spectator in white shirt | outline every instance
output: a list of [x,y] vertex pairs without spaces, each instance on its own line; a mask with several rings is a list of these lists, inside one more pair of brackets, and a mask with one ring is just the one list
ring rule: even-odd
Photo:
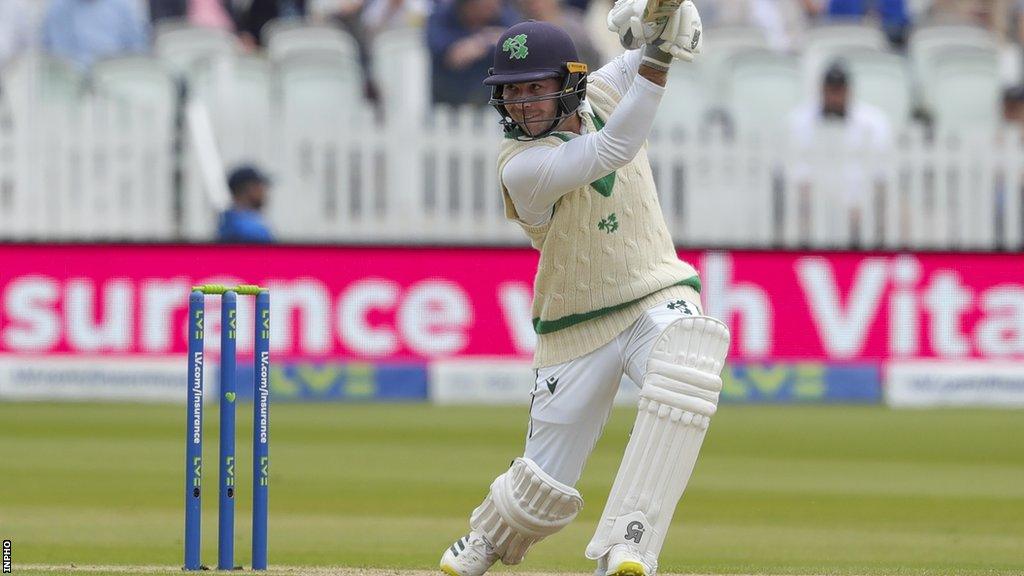
[[816,215],[831,214],[832,221],[814,223],[819,227],[842,231],[852,246],[857,246],[876,233],[882,219],[876,220],[876,230],[865,230],[865,212],[875,212],[884,190],[884,171],[880,165],[893,145],[892,128],[882,110],[854,99],[848,72],[844,64],[838,60],[830,65],[823,78],[820,100],[799,107],[790,116],[790,133],[794,162],[791,173],[799,189],[801,222],[805,239],[809,229],[812,204],[837,208],[828,210],[812,210]]

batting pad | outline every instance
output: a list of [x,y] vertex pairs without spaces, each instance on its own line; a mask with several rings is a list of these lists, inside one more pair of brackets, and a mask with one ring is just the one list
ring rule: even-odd
[[553,479],[529,458],[517,458],[507,472],[495,479],[485,500],[472,514],[470,524],[472,529],[483,534],[500,555],[503,563],[511,565],[518,564],[523,560],[530,546],[561,529],[574,519],[583,506],[583,501],[578,491]]
[[587,558],[599,560],[616,544],[628,544],[637,548],[652,571],[656,570],[658,557],[676,506],[690,478],[711,417],[715,413],[722,384],[720,375],[729,346],[729,331],[720,321],[704,316],[680,318],[668,325],[656,341],[649,355],[638,407],[638,415],[609,498],[595,534],[586,551]]

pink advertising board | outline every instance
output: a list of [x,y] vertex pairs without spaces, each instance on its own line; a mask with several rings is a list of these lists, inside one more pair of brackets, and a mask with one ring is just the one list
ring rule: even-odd
[[[278,358],[337,358],[391,361],[494,356],[529,358],[534,342],[530,320],[531,283],[538,257],[530,249],[50,245],[2,245],[0,249],[0,354],[165,356],[185,351],[184,323],[189,287],[197,283],[260,283],[272,290],[273,350]],[[1024,360],[1024,257],[1007,254],[922,254],[684,251],[679,254],[701,270],[706,311],[729,322],[733,332],[732,359],[855,362],[897,359]],[[240,306],[240,322],[251,323],[251,302]],[[238,348],[251,351],[252,341],[243,334]],[[217,321],[208,311],[208,325]]]

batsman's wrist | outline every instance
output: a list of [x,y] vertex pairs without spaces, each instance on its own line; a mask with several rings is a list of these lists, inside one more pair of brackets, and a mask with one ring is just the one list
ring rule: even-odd
[[671,65],[673,58],[671,54],[653,45],[645,46],[642,58],[642,64],[649,66],[663,72],[667,72]]

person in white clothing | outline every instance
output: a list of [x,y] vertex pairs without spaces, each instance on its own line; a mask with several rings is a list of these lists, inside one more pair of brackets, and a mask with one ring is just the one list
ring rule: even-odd
[[678,258],[659,205],[644,145],[651,129],[673,57],[689,61],[701,51],[701,22],[691,1],[619,0],[609,13],[609,27],[617,32],[628,51],[590,75],[567,32],[550,23],[528,21],[513,26],[501,34],[487,84],[506,133],[497,162],[507,217],[521,226],[540,253],[532,311],[538,345],[533,359],[536,370],[525,450],[492,484],[485,499],[470,517],[470,531],[444,551],[439,567],[450,576],[480,576],[498,561],[519,564],[532,545],[572,522],[584,503],[574,487],[607,419],[623,373],[642,387],[637,419],[604,512],[585,554],[597,563],[598,576],[653,576],[672,516],[690,476],[721,389],[720,375],[729,344],[728,330],[721,322],[702,315],[697,271]]
[[876,238],[881,219],[877,220],[871,230],[867,229],[867,214],[877,213],[885,181],[884,162],[893,146],[892,126],[881,110],[867,103],[854,100],[849,73],[843,61],[835,61],[827,69],[822,80],[820,100],[805,104],[793,111],[789,120],[793,159],[792,174],[799,192],[802,234],[806,237],[811,234],[812,213],[828,220],[816,223],[818,227],[833,230],[851,246],[861,246],[872,238]]

